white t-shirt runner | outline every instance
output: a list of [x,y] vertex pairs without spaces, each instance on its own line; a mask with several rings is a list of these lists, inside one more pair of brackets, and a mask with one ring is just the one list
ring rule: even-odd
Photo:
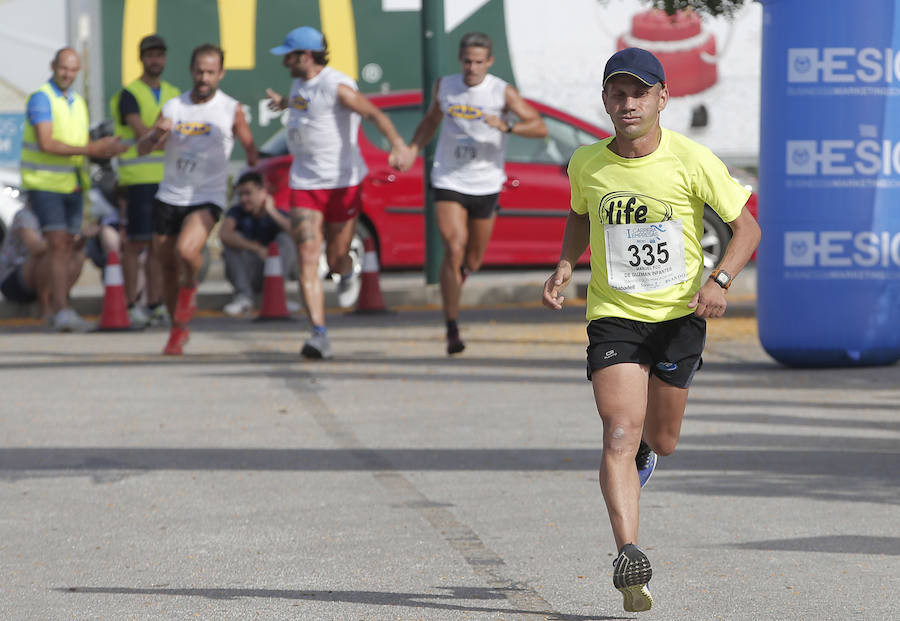
[[311,80],[296,79],[292,85],[285,121],[288,148],[293,157],[289,184],[292,189],[306,190],[343,188],[359,185],[368,171],[359,149],[358,138],[361,116],[340,103],[338,99],[338,86],[342,84],[358,91],[355,80],[332,68],[327,66]]
[[189,92],[168,101],[162,108],[161,115],[173,120],[173,127],[165,147],[165,171],[155,198],[165,203],[178,206],[187,206],[211,203],[224,209],[226,205],[227,183],[227,169],[234,142],[233,128],[238,101],[218,90],[209,101],[197,104],[191,101]]
[[471,195],[481,196],[499,193],[506,179],[504,168],[507,134],[485,123],[484,116],[488,114],[501,116],[506,104],[506,81],[489,74],[480,84],[470,87],[465,84],[461,73],[442,77],[439,84],[437,98],[444,116],[431,177],[432,185],[436,188],[450,190]]

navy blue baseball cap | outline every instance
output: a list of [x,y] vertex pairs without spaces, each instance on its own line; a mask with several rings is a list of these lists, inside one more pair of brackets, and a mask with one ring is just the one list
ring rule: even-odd
[[146,36],[140,41],[139,48],[140,54],[152,49],[160,49],[164,51],[168,48],[164,40],[161,36],[154,34]]
[[296,51],[313,51],[317,52],[325,50],[324,38],[321,32],[309,26],[301,26],[289,32],[286,37],[283,44],[270,50],[273,55],[284,55]]
[[665,76],[663,68],[660,62],[653,54],[646,50],[632,47],[621,50],[612,55],[607,62],[604,72],[603,85],[614,75],[623,74],[634,76],[649,86],[653,86],[658,83],[665,82]]

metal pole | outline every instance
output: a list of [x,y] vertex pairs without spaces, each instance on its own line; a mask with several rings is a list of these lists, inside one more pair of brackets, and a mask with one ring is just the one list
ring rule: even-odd
[[[444,11],[443,0],[422,0],[421,19],[422,41],[422,61],[423,73],[422,84],[424,112],[429,109],[433,96],[432,90],[435,82],[440,76],[442,56],[441,44],[444,32]],[[436,284],[439,280],[439,273],[443,250],[436,219],[433,194],[428,185],[434,160],[436,141],[432,140],[425,148],[424,184],[425,260],[424,270],[427,284]]]
[[[93,78],[90,51],[91,22],[87,13],[79,11],[77,18],[77,44],[72,46],[80,54],[82,71],[81,73],[83,97],[89,112],[93,101],[91,90]],[[91,175],[90,169],[91,163],[89,157],[83,157],[81,168],[81,178],[83,209],[83,223],[89,222],[92,218],[90,195],[89,191]]]

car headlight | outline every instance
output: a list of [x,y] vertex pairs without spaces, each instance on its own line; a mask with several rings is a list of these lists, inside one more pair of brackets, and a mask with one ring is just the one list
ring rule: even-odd
[[22,193],[18,187],[2,184],[4,185],[0,185],[0,193],[4,198],[15,199],[19,199]]

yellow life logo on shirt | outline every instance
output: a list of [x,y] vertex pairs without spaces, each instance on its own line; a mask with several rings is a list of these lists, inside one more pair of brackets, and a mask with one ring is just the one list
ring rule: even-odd
[[295,109],[303,111],[307,109],[309,105],[309,101],[303,97],[298,95],[292,98],[290,102],[290,106]]
[[484,114],[481,108],[464,104],[456,104],[449,107],[447,111],[448,115],[452,117],[468,120],[474,120],[483,117]]
[[187,136],[199,136],[209,134],[211,131],[211,126],[209,123],[197,122],[179,122],[174,127],[174,132]]
[[612,225],[669,221],[673,216],[673,207],[666,202],[650,196],[624,191],[609,193],[602,198],[598,210],[598,214],[602,222]]

